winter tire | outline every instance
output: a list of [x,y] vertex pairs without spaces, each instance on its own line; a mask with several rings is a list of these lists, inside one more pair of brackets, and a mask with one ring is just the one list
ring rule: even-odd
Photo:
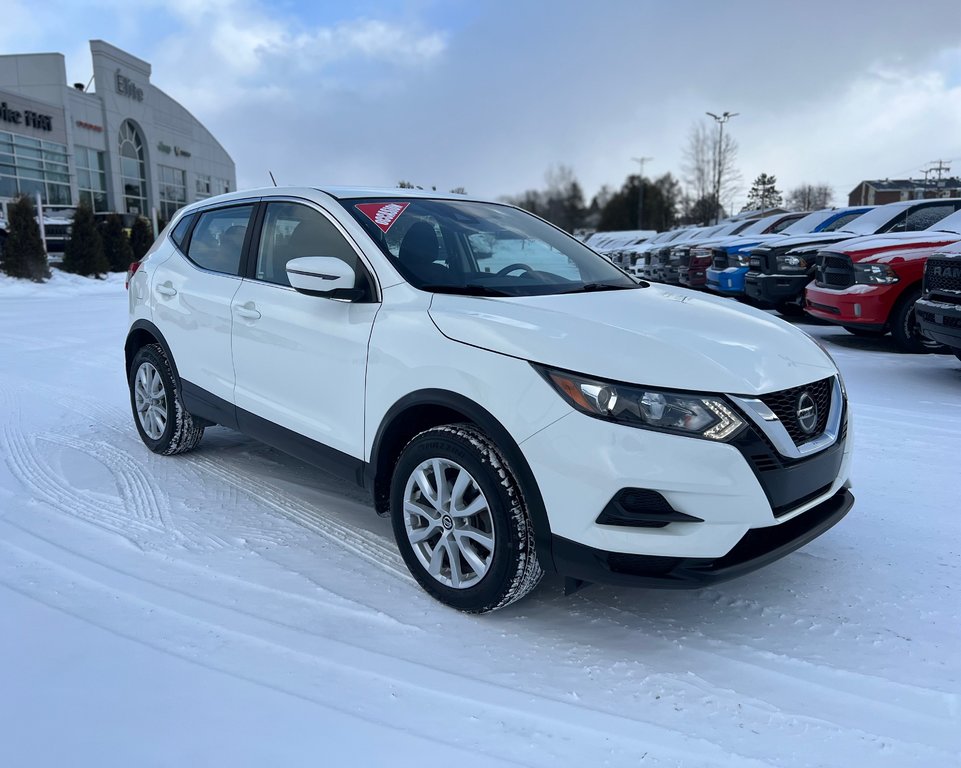
[[449,606],[470,613],[483,613],[501,608],[523,597],[538,584],[542,574],[535,552],[533,531],[521,490],[506,460],[488,437],[473,425],[461,424],[432,428],[417,435],[407,444],[397,461],[391,481],[390,507],[393,530],[400,551],[411,573],[426,592]]
[[915,305],[921,294],[921,288],[917,287],[907,292],[901,298],[892,313],[891,322],[891,334],[899,351],[910,353],[928,353],[937,352],[942,349],[942,345],[924,336],[921,331],[915,316]]
[[129,375],[130,398],[135,423],[142,440],[151,451],[164,455],[174,455],[194,449],[203,437],[204,426],[197,423],[185,409],[169,361],[160,345],[153,344],[142,347],[134,356]]

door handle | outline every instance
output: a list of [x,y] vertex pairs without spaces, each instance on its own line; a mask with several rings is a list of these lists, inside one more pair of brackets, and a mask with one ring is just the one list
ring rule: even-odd
[[241,317],[253,320],[261,318],[261,313],[252,306],[253,305],[240,305],[235,307],[236,313]]
[[163,296],[170,297],[177,295],[177,291],[169,282],[157,285],[155,289],[157,293]]

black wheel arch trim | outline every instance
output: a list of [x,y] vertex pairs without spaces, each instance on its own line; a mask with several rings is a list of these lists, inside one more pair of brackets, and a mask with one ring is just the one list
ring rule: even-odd
[[389,474],[392,467],[382,466],[387,457],[383,456],[385,436],[397,419],[412,408],[420,406],[431,406],[447,408],[461,413],[486,433],[495,443],[508,462],[524,494],[526,504],[534,530],[535,546],[541,568],[550,573],[556,573],[552,550],[553,537],[545,504],[532,470],[518,444],[505,427],[484,407],[463,395],[444,389],[422,389],[407,394],[391,406],[382,419],[373,441],[369,461],[365,467],[364,486],[377,498],[377,489],[382,481],[386,480],[389,487]]
[[175,383],[179,391],[181,387],[181,379],[176,365],[176,361],[165,338],[159,329],[150,320],[139,319],[130,326],[124,343],[125,363],[125,373],[129,378],[130,368],[138,348],[133,346],[132,341],[137,331],[144,331],[150,334],[162,348],[167,358],[175,378]]

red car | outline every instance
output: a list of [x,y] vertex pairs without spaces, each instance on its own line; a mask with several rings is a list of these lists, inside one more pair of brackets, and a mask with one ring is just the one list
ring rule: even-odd
[[[906,352],[935,351],[940,346],[922,334],[915,317],[915,303],[920,298],[924,266],[928,257],[943,246],[961,241],[961,211],[956,211],[924,230],[911,232],[891,232],[880,235],[855,238],[830,245],[818,253],[815,280],[807,286],[805,293],[805,311],[818,318],[841,325],[855,335],[880,336],[890,332],[898,348]],[[958,201],[946,200],[944,205],[956,210]]]

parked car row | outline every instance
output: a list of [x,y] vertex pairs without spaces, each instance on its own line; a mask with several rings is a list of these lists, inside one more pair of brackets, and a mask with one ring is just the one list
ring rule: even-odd
[[[946,300],[938,292],[923,305],[926,319],[919,318],[914,310],[922,295],[925,263],[937,252],[941,271],[930,279],[937,289],[958,269],[961,255],[948,247],[961,242],[961,198],[944,198],[796,213],[777,212],[745,222],[729,222],[720,226],[682,229],[658,235],[639,251],[631,270],[639,278],[714,292],[775,309],[784,316],[808,314],[841,326],[857,336],[879,336],[890,333],[897,347],[906,352],[935,351],[947,342],[945,328],[961,332],[956,323],[961,301]],[[940,322],[935,320],[933,303],[938,307]]]

